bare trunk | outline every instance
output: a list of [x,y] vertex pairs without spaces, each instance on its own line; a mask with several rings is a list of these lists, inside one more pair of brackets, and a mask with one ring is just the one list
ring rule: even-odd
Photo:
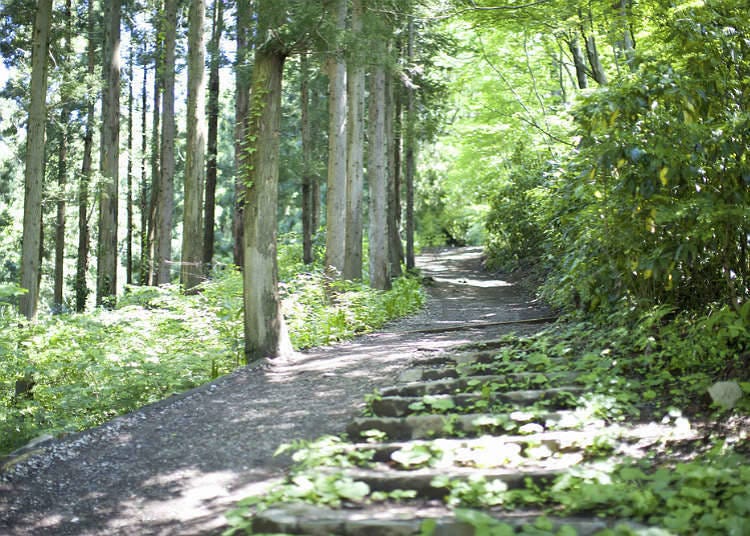
[[140,285],[147,285],[149,282],[149,237],[149,189],[146,170],[147,166],[147,152],[148,148],[147,127],[147,109],[148,105],[147,92],[148,67],[144,64],[141,94],[141,158],[140,181],[140,249],[139,272],[139,281]]
[[103,50],[104,62],[103,75],[105,80],[102,97],[102,113],[100,169],[102,176],[101,185],[99,189],[99,236],[97,252],[97,305],[114,305],[117,288],[117,252],[119,160],[120,94],[120,29],[121,7],[120,0],[110,0],[104,3],[104,46]]
[[386,76],[384,67],[380,65],[374,68],[370,76],[369,107],[368,166],[369,200],[369,270],[371,287],[384,290],[390,288],[390,266],[388,250],[388,160],[386,128]]
[[210,52],[209,94],[208,99],[208,127],[205,208],[203,245],[204,249],[203,258],[204,268],[207,272],[212,265],[214,252],[215,202],[215,196],[217,184],[217,159],[219,104],[219,89],[220,43],[223,30],[223,0],[214,0],[211,47]]
[[64,298],[64,258],[66,217],[65,219],[66,203],[65,198],[67,167],[67,152],[68,136],[67,132],[68,114],[67,107],[64,103],[60,116],[61,133],[60,144],[58,148],[58,178],[57,182],[59,195],[56,205],[55,246],[55,257],[54,278],[53,299],[54,309],[58,312],[62,310]]
[[157,209],[158,218],[156,233],[155,260],[157,264],[155,280],[156,284],[165,284],[171,282],[171,246],[174,200],[175,148],[176,127],[175,122],[174,88],[175,84],[175,51],[177,12],[177,0],[166,0],[165,5],[164,34],[163,91],[160,175]]
[[[406,267],[410,270],[415,267],[414,234],[415,229],[414,222],[414,184],[416,169],[416,138],[415,134],[416,122],[416,102],[414,86],[412,83],[407,89],[407,107],[405,149],[406,208]],[[413,18],[409,19],[408,29],[407,62],[410,67],[414,62],[414,50],[415,32]]]
[[[329,80],[329,145],[326,212],[326,269],[338,274],[342,272],[344,267],[346,232],[347,137],[346,133],[347,117],[346,64],[338,50],[334,55],[328,58],[327,65]],[[346,0],[336,0],[334,14],[337,30],[345,29],[347,8]]]
[[160,10],[161,0],[157,4],[156,13],[154,18],[157,31],[154,54],[154,75],[151,146],[151,189],[149,199],[148,226],[148,282],[153,285],[157,284],[158,259],[157,254],[157,239],[159,224],[159,206],[161,195],[161,110],[163,91],[164,72],[163,61],[164,45],[163,34],[163,23],[160,16]]
[[[343,278],[347,280],[362,280],[363,234],[363,223],[364,153],[365,73],[362,58],[355,57],[349,59],[348,70],[347,100],[348,104],[348,132],[347,167],[345,256],[344,261]],[[361,0],[353,0],[352,6],[351,29],[355,36],[361,33],[363,25],[362,19],[363,9]]]
[[[78,203],[78,240],[75,287],[76,295],[76,312],[84,312],[89,292],[86,279],[88,268],[88,261],[90,242],[88,220],[89,186],[92,168],[92,156],[94,113],[94,103],[89,100],[86,104],[86,124],[84,138],[83,157],[79,182]],[[90,79],[93,75],[95,70],[95,61],[94,24],[95,17],[94,8],[94,0],[89,0],[87,19],[87,72]]]
[[127,158],[126,191],[126,284],[133,284],[133,184],[133,104],[134,100],[133,87],[133,49],[131,45],[128,67],[128,111]]
[[192,0],[189,10],[188,53],[188,93],[186,166],[184,184],[184,212],[181,269],[181,283],[187,291],[198,285],[203,280],[203,238],[204,234],[203,223],[203,194],[205,186],[205,159],[206,143],[205,120],[205,48],[203,36],[203,24],[205,16],[205,0]]
[[252,67],[249,60],[250,42],[250,31],[252,16],[250,0],[237,0],[237,23],[236,42],[237,50],[235,70],[236,75],[235,100],[235,199],[233,219],[234,257],[234,264],[242,268],[244,251],[243,241],[244,225],[245,190],[243,178],[248,163],[248,156],[245,148],[249,109],[250,85]]
[[[67,162],[68,136],[68,124],[70,120],[70,114],[68,102],[69,96],[65,93],[61,95],[61,107],[59,121],[61,132],[60,143],[58,149],[58,185],[59,197],[57,203],[57,207],[55,234],[55,257],[53,302],[55,310],[61,311],[64,303],[64,274],[66,210]],[[65,25],[65,32],[61,47],[62,51],[61,61],[65,61],[72,37],[71,0],[66,0],[64,13]],[[63,75],[65,83],[63,87],[64,92],[69,82],[69,76],[67,73]]]
[[44,161],[47,79],[47,59],[52,7],[52,0],[39,0],[34,24],[32,48],[32,68],[26,150],[24,211],[23,220],[23,236],[21,262],[21,286],[28,291],[21,298],[19,304],[20,313],[30,320],[36,317],[38,307],[41,259],[40,251],[42,240],[42,192],[44,173]]
[[314,222],[314,196],[312,162],[313,158],[312,135],[310,113],[309,62],[307,53],[303,52],[301,56],[300,66],[301,76],[300,96],[301,116],[301,136],[303,165],[302,178],[302,216],[303,238],[303,260],[304,264],[310,264],[314,261],[313,244],[313,236],[315,231]]
[[248,362],[267,357],[275,357],[288,353],[291,349],[281,311],[278,287],[277,244],[277,220],[282,73],[285,58],[282,54],[265,48],[256,50],[252,88],[252,115],[249,119],[247,135],[247,146],[252,149],[249,156],[249,165],[243,168],[247,193],[245,212],[243,291],[244,301],[245,354]]
[[389,179],[388,192],[388,230],[389,242],[388,246],[391,277],[399,277],[401,273],[401,267],[404,257],[403,247],[400,233],[401,209],[401,93],[395,91],[392,74],[386,75],[386,142],[388,149],[388,175]]

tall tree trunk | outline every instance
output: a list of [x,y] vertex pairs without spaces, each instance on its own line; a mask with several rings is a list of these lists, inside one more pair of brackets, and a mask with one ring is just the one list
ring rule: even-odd
[[[362,209],[364,182],[364,119],[365,97],[365,74],[362,58],[355,56],[349,58],[347,75],[348,81],[347,89],[348,115],[347,131],[348,139],[347,162],[346,216],[345,252],[343,274],[345,280],[357,280],[362,278],[363,247],[362,249],[363,229]],[[361,34],[363,27],[363,11],[362,0],[352,0],[351,29],[354,35]]]
[[251,151],[248,157],[249,165],[244,168],[247,200],[245,210],[243,291],[244,301],[245,354],[248,362],[265,357],[275,357],[288,353],[291,349],[281,311],[278,286],[277,245],[277,221],[281,101],[282,77],[285,56],[267,45],[256,50],[251,94],[252,102],[247,134],[247,144]]
[[177,8],[177,0],[165,0],[164,37],[163,88],[160,172],[157,209],[158,218],[156,236],[155,261],[157,265],[155,282],[160,285],[169,283],[171,279],[171,247],[174,201],[175,149],[176,126],[175,121],[175,59]]
[[388,171],[388,147],[386,131],[386,73],[383,65],[376,65],[370,75],[369,106],[368,164],[369,202],[369,270],[371,287],[384,290],[390,288],[390,277],[388,209],[389,188]]
[[204,252],[203,257],[204,269],[209,270],[212,265],[214,252],[215,200],[217,181],[218,124],[219,112],[219,96],[220,86],[219,77],[221,36],[223,32],[223,0],[214,0],[211,43],[210,45],[209,90],[207,111],[208,115],[208,131],[205,200],[204,234],[203,241]]
[[[66,88],[69,82],[69,75],[65,72],[63,78],[59,122],[61,130],[58,151],[58,188],[59,196],[57,202],[55,233],[55,260],[53,298],[54,310],[62,311],[64,300],[64,276],[65,244],[66,212],[67,160],[68,138],[68,124],[70,120],[69,99]],[[65,31],[61,46],[60,62],[64,64],[67,57],[67,52],[72,39],[72,29],[71,0],[66,0],[64,13],[65,25]]]
[[44,174],[44,160],[46,113],[47,71],[47,59],[52,9],[52,0],[38,0],[33,32],[32,53],[32,68],[26,150],[24,210],[23,221],[23,236],[21,262],[21,286],[28,291],[19,299],[19,312],[30,320],[36,317],[39,297],[39,291],[41,260],[40,250],[42,241],[42,194]]
[[133,58],[134,50],[131,44],[128,63],[128,117],[127,150],[126,187],[126,284],[133,284],[133,179],[133,106],[134,98],[133,85],[134,81],[133,76]]
[[[407,88],[407,102],[405,148],[405,171],[406,193],[406,267],[410,270],[415,267],[414,234],[415,229],[414,220],[414,184],[416,169],[416,101],[414,84],[410,83]],[[414,49],[415,33],[413,17],[410,17],[408,25],[407,62],[411,68],[414,64]]]
[[147,154],[148,148],[147,125],[147,116],[148,100],[147,90],[148,66],[144,63],[141,93],[141,158],[140,181],[140,201],[139,205],[140,213],[140,249],[139,272],[139,285],[148,285],[149,281],[149,196],[149,189],[147,173]]
[[388,230],[389,242],[388,246],[391,277],[399,277],[401,273],[401,265],[404,259],[403,246],[400,233],[401,209],[401,91],[395,91],[394,77],[389,73],[386,77],[386,130],[387,134],[386,143],[389,149],[388,156],[388,175],[389,179],[388,194]]
[[164,23],[161,10],[162,0],[157,0],[154,21],[157,36],[154,45],[154,76],[151,147],[151,188],[149,200],[148,227],[148,281],[153,285],[157,285],[158,267],[157,239],[160,219],[159,206],[161,195],[161,111],[164,83],[164,67],[163,63],[164,47],[164,39],[163,35]]
[[102,112],[100,169],[102,177],[99,193],[99,236],[97,252],[97,305],[113,305],[117,289],[117,245],[118,211],[120,100],[120,29],[121,7],[120,0],[104,1],[104,45],[103,52],[104,60],[103,75],[105,80],[102,97]]
[[233,252],[235,265],[242,267],[244,251],[243,240],[244,228],[245,184],[243,179],[248,163],[248,155],[245,148],[249,108],[251,74],[250,53],[250,31],[252,16],[250,0],[237,0],[237,21],[236,44],[237,51],[235,69],[236,76],[235,83],[235,198],[233,220],[233,231],[234,245]]
[[303,162],[302,181],[302,216],[303,238],[303,260],[304,264],[310,264],[314,261],[313,242],[313,236],[315,232],[314,219],[314,190],[313,183],[314,179],[312,166],[313,162],[312,127],[310,119],[310,78],[308,53],[302,52],[300,63],[300,75],[301,83],[300,90],[302,158]]
[[[326,212],[326,269],[338,274],[343,271],[345,255],[346,226],[347,138],[346,132],[347,116],[346,64],[342,56],[343,52],[338,50],[326,60],[329,79],[329,145]],[[347,11],[347,0],[336,0],[333,15],[337,30],[341,31],[345,30]]]
[[[88,221],[89,186],[92,169],[92,156],[94,117],[94,104],[89,96],[86,103],[86,122],[81,173],[79,181],[78,204],[78,240],[75,287],[75,307],[77,312],[84,312],[89,292],[86,279],[88,268],[88,260],[90,244]],[[90,80],[93,76],[95,71],[95,43],[94,39],[95,15],[94,0],[89,0],[87,8],[87,73]]]
[[184,185],[184,213],[181,270],[181,281],[186,291],[198,285],[203,279],[203,200],[206,170],[205,165],[206,140],[205,123],[205,47],[203,35],[203,24],[205,16],[205,0],[191,0],[189,11],[188,50],[188,92],[186,166]]

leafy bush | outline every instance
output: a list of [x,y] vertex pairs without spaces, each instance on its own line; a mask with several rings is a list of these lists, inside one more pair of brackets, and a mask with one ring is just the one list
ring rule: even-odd
[[641,69],[586,97],[576,110],[580,146],[560,170],[550,200],[549,234],[555,267],[546,292],[556,303],[594,309],[625,301],[642,307],[665,304],[697,309],[714,302],[740,304],[750,298],[750,262],[747,237],[750,230],[750,161],[746,152],[750,142],[750,119],[745,111],[750,103],[750,26],[738,2],[718,1],[695,4],[670,12],[659,31],[666,47],[654,58],[641,58]]

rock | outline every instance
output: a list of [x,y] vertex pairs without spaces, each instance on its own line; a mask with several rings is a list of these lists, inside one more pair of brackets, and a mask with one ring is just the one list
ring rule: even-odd
[[738,383],[734,381],[723,381],[721,382],[717,382],[708,389],[708,392],[711,397],[713,402],[725,409],[730,409],[734,408],[739,400],[743,397],[743,393],[742,389]]

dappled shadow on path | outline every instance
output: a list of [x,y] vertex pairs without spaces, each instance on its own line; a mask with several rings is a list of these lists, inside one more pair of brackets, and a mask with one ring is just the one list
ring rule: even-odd
[[[419,257],[418,264],[432,281],[427,308],[415,316],[389,326],[387,330],[341,344],[299,353],[287,360],[241,369],[205,386],[139,410],[95,429],[54,441],[0,477],[0,534],[17,535],[129,534],[148,535],[204,534],[218,531],[223,523],[223,513],[242,497],[264,489],[280,477],[290,460],[272,455],[281,443],[343,432],[347,422],[360,411],[365,394],[393,383],[401,371],[454,345],[494,337],[513,330],[514,326],[479,327],[491,321],[510,321],[543,316],[548,313],[540,304],[527,301],[514,284],[481,271],[481,252],[474,247],[455,250],[436,250]],[[477,327],[441,333],[422,333],[418,330],[459,325]]]

